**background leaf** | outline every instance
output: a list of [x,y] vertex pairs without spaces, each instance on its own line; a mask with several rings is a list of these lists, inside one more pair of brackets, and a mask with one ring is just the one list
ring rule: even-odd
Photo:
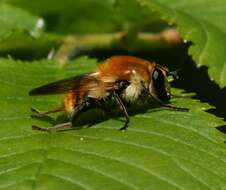
[[29,33],[30,35],[35,36],[36,36],[43,30],[44,26],[44,20],[33,15],[17,7],[14,7],[10,5],[4,3],[0,3],[0,11],[1,17],[0,21],[1,27],[0,34],[0,38],[2,38],[6,35],[10,35],[9,34],[10,29],[12,32],[15,31],[19,32],[20,31],[25,31]]
[[[0,33],[0,54],[6,54],[10,52],[11,54],[19,50],[25,49],[30,51],[35,49],[39,49],[38,53],[35,54],[42,54],[41,52],[48,50],[56,44],[59,39],[59,37],[52,35],[48,34],[44,34],[45,22],[42,18],[35,15],[21,8],[4,3],[0,1],[0,26],[1,24]],[[17,56],[19,57],[25,56],[23,55]],[[28,54],[28,52],[25,53]]]
[[225,24],[226,14],[225,15],[226,8],[224,0],[218,0],[217,2],[212,0],[208,1],[202,0],[197,1],[195,0],[189,1],[183,0],[179,1],[163,0],[148,1],[150,0],[137,0],[145,7],[149,7],[151,11],[156,11],[162,15],[162,19],[167,21],[170,24],[176,24],[178,30],[185,40],[193,42],[193,44],[189,50],[190,55],[193,57],[198,66],[204,65],[209,68],[209,73],[210,77],[214,80],[222,87],[226,87],[226,63],[225,59],[226,43],[226,28]]
[[[98,34],[118,32],[129,32],[130,35],[135,36],[136,32],[141,30],[158,18],[156,14],[152,13],[147,9],[142,9],[138,2],[126,0],[124,1],[114,1],[110,0],[104,1],[82,0],[75,1],[73,0],[66,0],[66,2],[49,0],[49,1],[41,0],[37,2],[35,1],[19,0],[21,1],[13,0],[2,0],[12,6],[24,11],[35,17],[42,18],[41,20],[45,22],[45,31],[35,38],[29,38],[30,36],[26,34],[22,36],[17,37],[17,33],[12,35],[9,39],[0,44],[0,52],[4,52],[4,55],[8,53],[14,57],[22,59],[34,59],[47,56],[51,49],[57,48],[60,44],[66,40],[68,35],[78,35],[78,36],[86,34]],[[6,17],[10,17],[11,13],[8,11]],[[23,17],[19,17],[16,19],[23,21]],[[130,6],[127,6],[129,2]],[[20,43],[22,41],[25,43]]]
[[[171,100],[174,105],[190,108],[190,111],[186,113],[164,110],[155,105],[150,105],[146,107],[130,111],[131,121],[129,129],[124,132],[117,131],[124,124],[117,116],[103,115],[99,110],[91,110],[81,116],[82,127],[87,126],[92,120],[97,123],[91,127],[80,129],[78,125],[75,130],[58,133],[49,134],[31,130],[31,125],[35,124],[44,127],[51,126],[55,121],[50,119],[42,120],[32,117],[29,108],[34,107],[45,110],[60,104],[62,96],[28,97],[28,91],[33,88],[45,83],[70,76],[91,71],[97,66],[95,60],[83,57],[63,67],[53,61],[44,61],[28,63],[6,59],[0,59],[0,102],[1,108],[0,113],[1,117],[0,138],[1,143],[0,150],[0,188],[5,189],[124,189],[226,189],[226,153],[223,136],[214,128],[225,124],[222,120],[204,111],[210,108],[209,105],[190,98],[180,98]],[[60,119],[60,113],[55,119]],[[175,88],[175,94],[179,92]]]
[[128,30],[128,27],[134,27],[131,25],[137,25],[141,26],[146,23],[156,19],[155,14],[144,8],[141,11],[141,7],[138,2],[126,0],[122,1],[108,0],[104,1],[82,0],[65,0],[65,2],[59,1],[50,0],[50,1],[41,0],[37,2],[33,2],[25,0],[3,0],[6,2],[11,4],[22,8],[28,11],[40,16],[44,18],[47,24],[47,31],[55,33],[67,34],[76,33],[100,33],[118,31],[124,30]]
[[[199,66],[203,65],[209,67],[209,76],[223,88],[226,84],[226,65],[224,56],[226,40],[225,42],[226,30],[224,21],[225,19],[225,3],[223,0],[215,1],[196,0],[188,1],[183,0],[179,1],[159,0],[154,1],[144,0],[125,1],[110,0],[104,1],[82,0],[75,1],[71,0],[67,0],[64,2],[52,0],[48,1],[41,0],[36,2],[24,0],[5,0],[2,2],[7,2],[14,6],[19,7],[39,17],[45,18],[46,26],[46,32],[57,34],[57,35],[79,33],[77,34],[100,33],[122,31],[156,31],[156,28],[160,29],[167,26],[161,22],[166,20],[170,25],[174,24],[177,25],[177,29],[186,41],[191,41],[193,45],[189,48],[189,53],[197,64]],[[54,42],[48,36],[43,42]]]

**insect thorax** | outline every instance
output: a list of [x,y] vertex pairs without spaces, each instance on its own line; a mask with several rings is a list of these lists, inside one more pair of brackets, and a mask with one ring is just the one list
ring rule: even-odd
[[130,84],[127,88],[123,91],[122,96],[123,99],[128,102],[132,102],[132,103],[137,101],[137,100],[141,94],[143,90],[142,81],[141,77],[138,75],[134,75],[131,77]]

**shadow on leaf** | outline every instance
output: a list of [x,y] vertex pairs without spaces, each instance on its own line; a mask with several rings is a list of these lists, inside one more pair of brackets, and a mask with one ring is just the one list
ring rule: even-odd
[[224,125],[216,127],[219,131],[226,134],[226,125]]
[[[119,130],[123,125],[125,121],[123,117],[123,115],[120,109],[116,108],[109,112],[106,112],[99,108],[90,108],[90,109],[84,112],[78,113],[78,115],[74,118],[73,123],[73,128],[71,129],[65,129],[68,130],[76,130],[84,128],[88,128],[93,126],[99,123],[106,121],[110,119],[114,119],[122,122],[121,127],[120,125]],[[130,117],[140,113],[148,113],[160,111],[164,110],[168,110],[168,108],[161,107],[158,103],[154,103],[150,104],[146,103],[147,104],[139,105],[132,105],[127,108]],[[60,114],[54,119],[53,117],[49,116],[42,116],[32,115],[31,117],[39,120],[44,121],[54,126],[54,125],[67,122],[67,120],[64,114]],[[62,131],[66,131],[64,130],[59,130]]]

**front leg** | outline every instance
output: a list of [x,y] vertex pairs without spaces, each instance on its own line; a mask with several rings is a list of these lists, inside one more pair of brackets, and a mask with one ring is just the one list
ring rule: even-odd
[[[174,111],[178,111],[187,112],[190,110],[188,108],[184,108],[178,107],[171,105],[166,104],[160,100],[151,95],[149,91],[145,86],[143,82],[140,84],[142,84],[144,91],[147,95],[160,104],[161,107],[164,107]],[[172,94],[171,95],[172,97]]]
[[126,130],[128,128],[128,124],[130,120],[129,121],[129,116],[126,109],[125,104],[124,106],[123,102],[120,97],[116,92],[113,92],[113,96],[116,100],[116,101],[120,108],[123,112],[124,116],[125,116],[126,120],[123,127],[119,129],[122,130]]

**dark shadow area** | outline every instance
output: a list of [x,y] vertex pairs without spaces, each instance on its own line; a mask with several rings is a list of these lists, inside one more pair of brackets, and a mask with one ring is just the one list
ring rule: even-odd
[[52,44],[46,45],[40,44],[40,47],[37,43],[37,46],[33,45],[35,46],[31,48],[29,47],[28,46],[20,49],[6,51],[4,52],[0,52],[0,56],[6,58],[11,57],[15,60],[31,61],[40,60],[44,58],[47,58],[49,51],[53,48],[55,47],[51,45]]
[[[122,112],[119,108],[115,107],[111,112],[105,112],[102,110],[98,108],[91,109],[78,115],[78,116],[73,122],[74,127],[77,128],[77,127],[82,128],[83,126],[87,127],[91,127],[94,125],[107,120],[112,119],[116,120],[121,121],[121,127],[123,127],[125,120],[124,116]],[[146,103],[143,105],[132,105],[126,108],[129,114],[129,116],[133,116],[140,113],[147,113],[159,111],[166,109],[168,108],[161,107],[158,103],[154,103],[150,104],[151,103]]]
[[[99,108],[92,108],[84,112],[82,112],[78,113],[77,117],[73,120],[73,128],[71,129],[60,130],[59,132],[63,131],[72,130],[76,130],[84,128],[88,128],[93,126],[97,124],[108,120],[111,119],[117,120],[121,122],[121,127],[117,129],[119,130],[124,125],[125,121],[124,115],[123,114],[121,110],[116,106],[114,106],[112,110],[110,112],[106,112]],[[164,110],[172,110],[170,109],[166,108],[157,103],[152,101],[151,103],[149,102],[144,103],[146,104],[138,105],[130,105],[127,109],[129,116],[133,116],[139,113],[147,113],[160,111]],[[31,115],[31,117],[36,119],[39,120],[47,122],[52,126],[63,123],[68,122],[68,121],[63,113],[61,113],[54,119],[53,115],[47,115],[43,116],[35,115]],[[43,126],[38,126],[41,127]]]
[[226,125],[224,125],[216,127],[219,131],[226,134]]
[[47,122],[53,125],[55,125],[56,122],[55,119],[50,116],[45,115],[47,116],[41,116],[43,117],[33,114],[32,113],[31,118],[32,118],[43,121]]

